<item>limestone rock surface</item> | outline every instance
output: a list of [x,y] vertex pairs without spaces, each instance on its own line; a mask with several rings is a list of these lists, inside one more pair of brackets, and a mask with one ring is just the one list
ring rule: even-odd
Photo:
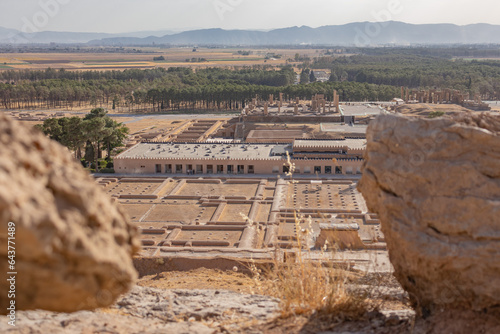
[[[12,271],[16,271],[15,294],[16,310],[41,309],[64,312],[89,309],[110,305],[120,295],[131,287],[137,275],[132,263],[132,255],[139,247],[138,232],[128,224],[128,218],[71,156],[68,150],[40,133],[0,114],[0,254],[2,258],[0,269],[3,274]],[[9,270],[7,260],[8,222],[15,223],[15,240],[15,270]],[[10,290],[10,285],[3,276],[0,282],[0,312],[4,314],[10,300],[5,292]]]
[[500,120],[498,116],[486,113],[464,115],[454,118],[420,119],[391,115],[378,116],[369,126],[367,136],[368,142],[362,179],[358,186],[367,202],[369,210],[379,214],[396,277],[408,294],[413,304],[422,315],[432,314],[444,308],[484,311],[500,304]]
[[264,323],[279,315],[279,300],[268,296],[243,294],[222,290],[166,290],[136,286],[127,294],[121,296],[115,304],[107,309],[96,310],[92,312],[82,311],[70,314],[41,311],[19,311],[19,320],[17,325],[14,329],[5,322],[0,322],[0,332],[5,333],[87,333],[171,333],[188,334],[195,333],[199,334],[222,333],[249,333],[243,327]]

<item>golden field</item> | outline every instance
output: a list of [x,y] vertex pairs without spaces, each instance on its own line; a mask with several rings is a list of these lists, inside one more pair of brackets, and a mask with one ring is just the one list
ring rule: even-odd
[[[134,68],[141,69],[179,67],[203,68],[208,67],[231,67],[261,65],[268,65],[279,66],[287,64],[289,59],[294,59],[296,53],[302,56],[307,56],[311,58],[323,55],[326,50],[308,49],[219,49],[198,48],[194,53],[192,48],[172,48],[166,49],[149,47],[151,48],[124,48],[124,52],[96,52],[85,52],[85,48],[79,53],[50,52],[46,53],[0,53],[0,70],[18,69],[16,70],[29,69],[63,68],[67,70],[116,70]],[[199,62],[187,62],[186,59],[203,58],[207,61]],[[164,56],[165,61],[153,61],[154,57]],[[237,51],[250,51],[250,55],[241,55]],[[271,54],[282,55],[279,59],[268,56]],[[140,50],[140,52],[133,51]]]

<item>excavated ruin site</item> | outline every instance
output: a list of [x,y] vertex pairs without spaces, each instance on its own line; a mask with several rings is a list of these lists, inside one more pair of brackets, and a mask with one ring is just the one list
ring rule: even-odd
[[[201,266],[223,269],[230,268],[235,260],[256,260],[269,261],[273,259],[275,246],[285,250],[299,247],[299,240],[304,249],[314,248],[310,256],[332,254],[340,261],[365,268],[370,267],[378,271],[388,271],[388,261],[373,261],[386,258],[386,247],[377,216],[368,212],[363,198],[356,188],[358,179],[317,179],[249,178],[187,177],[149,178],[122,177],[118,178],[100,178],[96,181],[117,201],[142,233],[142,250],[135,263],[141,274],[149,273],[158,262],[150,260],[160,258],[169,259],[174,267],[165,269],[191,269]],[[324,252],[324,248],[336,248],[338,252]],[[312,233],[305,234],[305,230],[312,230]],[[209,262],[217,258],[214,264]]]

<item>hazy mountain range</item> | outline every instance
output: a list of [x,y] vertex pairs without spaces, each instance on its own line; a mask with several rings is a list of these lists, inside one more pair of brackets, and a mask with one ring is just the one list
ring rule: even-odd
[[146,31],[114,34],[104,33],[92,33],[43,31],[35,33],[24,33],[17,30],[0,27],[0,44],[30,44],[34,43],[45,44],[51,43],[66,44],[84,44],[90,41],[104,39],[121,38],[125,37],[132,38],[159,37],[176,33],[176,32],[170,30],[154,31]]
[[298,45],[302,44],[323,45],[341,45],[352,46],[381,45],[394,44],[398,45],[421,44],[500,44],[500,25],[480,24],[461,26],[450,24],[422,24],[418,25],[392,21],[379,23],[361,22],[342,25],[335,25],[312,28],[306,26],[285,28],[266,31],[243,30],[203,29],[175,33],[171,31],[151,32],[140,32],[123,34],[86,33],[64,32],[42,32],[31,34],[23,34],[11,29],[0,28],[0,43],[87,43],[91,45],[115,46],[173,45],[217,45],[240,46],[271,45]]

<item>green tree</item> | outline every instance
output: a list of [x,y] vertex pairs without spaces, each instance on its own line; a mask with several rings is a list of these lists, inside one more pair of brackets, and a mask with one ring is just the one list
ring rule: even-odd
[[314,72],[315,71],[311,71],[310,73],[309,80],[311,82],[316,82],[316,78]]
[[100,145],[103,140],[111,134],[112,130],[106,127],[106,120],[102,117],[98,117],[85,120],[82,123],[83,130],[88,141],[88,142],[92,147],[94,155],[93,160],[96,166],[96,172],[100,171],[99,170],[98,159]]
[[102,141],[105,148],[107,152],[107,158],[111,158],[111,153],[113,149],[118,147],[123,146],[125,140],[127,136],[129,129],[122,124],[124,123],[119,123],[115,121],[108,117],[105,117],[105,124],[106,134]]
[[50,118],[44,121],[42,125],[38,127],[43,133],[51,139],[60,142],[62,141],[63,134],[64,134],[62,125],[60,124],[63,122],[62,119]]
[[300,84],[305,84],[309,83],[309,78],[310,70],[308,69],[303,69],[300,75]]
[[105,109],[101,108],[95,108],[91,110],[89,114],[87,114],[84,118],[84,120],[89,120],[95,118],[102,118],[106,116],[107,115],[107,111]]
[[82,125],[82,119],[78,117],[73,117],[69,118],[63,118],[61,119],[63,130],[63,134],[61,138],[61,143],[75,153],[75,159],[80,160],[82,156],[81,150],[84,145],[86,141],[86,137]]

